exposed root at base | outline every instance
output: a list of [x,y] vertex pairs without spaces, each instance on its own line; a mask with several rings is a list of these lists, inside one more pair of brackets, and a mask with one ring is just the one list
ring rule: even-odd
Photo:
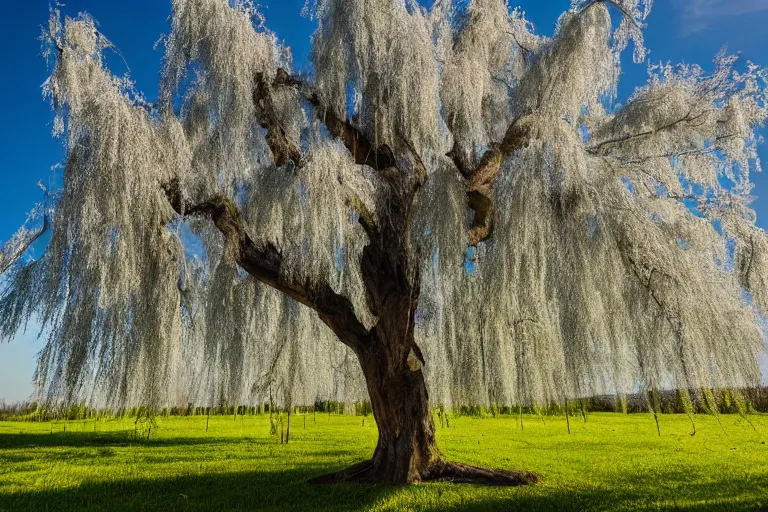
[[422,482],[446,482],[460,484],[474,484],[498,486],[513,486],[528,485],[538,483],[541,478],[536,473],[528,472],[490,469],[446,461],[439,459],[432,463],[426,472],[418,478],[410,481],[391,481],[375,471],[374,462],[370,460],[359,463],[339,471],[312,479],[309,483],[324,485],[342,483],[381,484],[410,484]]
[[433,462],[428,471],[423,477],[422,481],[436,481],[456,483],[467,483],[500,486],[516,486],[534,484],[539,482],[540,478],[536,473],[520,471],[501,470],[472,466],[459,463],[438,460]]

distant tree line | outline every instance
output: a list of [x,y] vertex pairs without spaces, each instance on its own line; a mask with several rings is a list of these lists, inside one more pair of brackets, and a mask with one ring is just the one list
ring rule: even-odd
[[[441,406],[434,409],[434,414],[441,425],[445,426],[447,416],[492,417],[510,415],[530,414],[548,416],[567,414],[574,416],[585,416],[589,412],[645,413],[650,412],[665,414],[727,414],[768,413],[768,387],[741,390],[740,396],[725,390],[688,391],[688,395],[676,390],[668,390],[627,395],[601,395],[543,407],[502,405],[483,406],[475,405],[462,405],[447,409]],[[215,407],[197,406],[189,403],[187,407],[172,407],[157,409],[138,407],[114,410],[98,410],[79,404],[52,407],[36,402],[25,402],[9,404],[0,399],[0,421],[26,421],[39,422],[89,420],[113,418],[165,417],[174,416],[241,416],[255,416],[272,413],[313,414],[347,414],[366,417],[372,414],[370,401],[357,402],[352,405],[334,401],[317,401],[313,404],[284,407],[268,403],[257,405],[232,405],[222,401]]]

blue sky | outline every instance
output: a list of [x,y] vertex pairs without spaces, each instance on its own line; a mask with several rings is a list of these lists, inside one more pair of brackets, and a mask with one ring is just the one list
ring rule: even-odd
[[[0,85],[0,241],[7,240],[24,221],[27,212],[42,196],[36,184],[41,180],[47,183],[51,168],[62,159],[61,145],[50,137],[52,114],[41,96],[41,86],[48,74],[45,62],[39,57],[40,47],[37,38],[48,16],[48,0],[25,0],[7,3],[0,18],[0,64],[4,70]],[[741,52],[744,58],[768,66],[768,0],[656,0],[646,33],[646,42],[651,51],[651,61],[690,62],[708,66],[717,52],[725,45],[732,52]],[[99,21],[101,30],[121,51],[139,88],[151,99],[156,96],[161,54],[152,48],[161,34],[168,32],[169,0],[66,0],[63,12],[72,15],[85,10]],[[42,343],[34,341],[36,330],[21,336],[9,344],[0,344],[0,397],[12,401],[24,399],[32,392],[31,382],[35,356]],[[292,48],[297,67],[305,67],[313,23],[299,15],[305,0],[260,0],[269,27]],[[539,33],[551,34],[557,17],[570,5],[570,0],[510,0],[511,5],[521,5]],[[645,82],[647,64],[635,65],[626,59],[619,97],[624,100],[636,86]],[[754,195],[766,197],[755,202],[759,226],[768,227],[768,174],[756,175]],[[764,147],[761,152],[765,160],[768,150]]]

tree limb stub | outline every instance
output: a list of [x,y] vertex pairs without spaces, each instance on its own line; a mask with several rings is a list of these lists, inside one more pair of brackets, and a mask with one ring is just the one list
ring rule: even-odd
[[176,213],[182,216],[201,215],[210,217],[230,248],[238,265],[259,281],[287,295],[304,305],[316,311],[321,319],[338,334],[342,342],[355,349],[360,340],[369,336],[369,330],[358,320],[352,303],[345,297],[337,293],[326,283],[316,283],[306,280],[287,281],[281,273],[283,257],[278,248],[270,243],[257,243],[248,234],[244,220],[234,203],[227,197],[219,195],[199,204],[190,204],[183,198],[178,181],[162,186],[168,200]]

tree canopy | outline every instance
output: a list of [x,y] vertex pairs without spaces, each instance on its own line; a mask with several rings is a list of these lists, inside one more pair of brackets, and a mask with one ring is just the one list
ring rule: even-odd
[[[89,16],[65,17],[54,10],[42,41],[54,70],[44,89],[55,111],[54,134],[64,143],[63,182],[0,253],[0,337],[10,338],[35,317],[49,332],[36,377],[41,397],[52,402],[84,401],[93,406],[259,403],[309,404],[319,397],[355,401],[369,396],[358,363],[361,340],[376,329],[391,307],[385,277],[372,289],[374,269],[391,268],[393,281],[410,283],[402,329],[416,341],[406,349],[410,369],[423,370],[433,404],[540,404],[593,394],[674,387],[690,390],[749,386],[761,380],[758,357],[765,349],[762,315],[768,307],[768,236],[755,226],[749,174],[761,168],[756,149],[766,117],[766,70],[722,52],[710,73],[695,65],[653,64],[647,84],[620,105],[616,96],[622,53],[632,45],[636,62],[646,58],[642,30],[651,0],[575,1],[550,38],[537,35],[523,13],[501,0],[440,0],[428,9],[411,0],[316,0],[305,9],[317,22],[309,75],[293,73],[290,49],[282,45],[251,0],[173,0],[158,101],[148,103],[128,77],[115,77],[105,62],[112,45]],[[38,261],[21,258],[31,242],[50,227],[50,241]]]

